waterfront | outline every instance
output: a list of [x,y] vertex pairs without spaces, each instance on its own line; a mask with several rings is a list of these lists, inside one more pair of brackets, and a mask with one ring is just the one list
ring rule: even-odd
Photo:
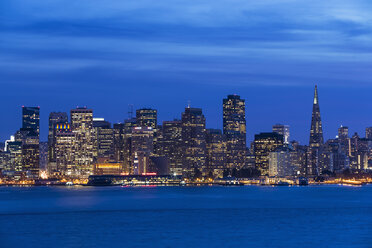
[[58,187],[0,187],[0,229],[1,247],[153,247],[231,247],[235,246],[258,247],[371,247],[372,219],[372,186],[350,187],[331,185],[300,187],[260,187],[254,186],[232,187]]

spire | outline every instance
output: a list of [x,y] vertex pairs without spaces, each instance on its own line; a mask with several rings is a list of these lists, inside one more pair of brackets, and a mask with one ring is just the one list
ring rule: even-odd
[[313,106],[312,117],[310,135],[310,146],[313,147],[320,147],[323,143],[323,134],[321,118],[320,111],[318,95],[317,85],[315,85]]

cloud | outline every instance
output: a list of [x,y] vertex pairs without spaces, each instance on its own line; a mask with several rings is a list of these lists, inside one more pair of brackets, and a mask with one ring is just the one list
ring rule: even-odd
[[[237,82],[267,82],[286,85],[291,84],[303,84],[317,77],[327,82],[333,82],[340,79],[355,83],[355,68],[362,68],[358,72],[358,81],[361,86],[370,75],[368,66],[372,61],[371,29],[372,15],[371,4],[366,1],[352,1],[337,0],[323,1],[271,0],[251,1],[237,0],[197,1],[176,0],[152,1],[148,0],[122,1],[77,0],[67,5],[62,0],[28,1],[13,0],[1,3],[2,14],[0,18],[0,65],[0,75],[11,75],[15,77],[20,72],[27,74],[42,73],[51,77],[56,73],[74,73],[79,70],[83,74],[88,68],[100,68],[109,71],[123,69],[122,73],[136,73],[159,71],[172,71],[174,77],[188,73],[194,76],[215,78],[215,74],[220,75],[218,82],[235,78]],[[328,68],[332,73],[327,73],[323,68]]]

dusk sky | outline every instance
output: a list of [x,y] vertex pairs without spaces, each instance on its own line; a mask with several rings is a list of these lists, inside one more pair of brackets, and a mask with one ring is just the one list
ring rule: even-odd
[[158,109],[159,122],[179,118],[189,100],[192,107],[201,107],[207,119],[207,128],[222,128],[222,99],[229,94],[238,94],[246,100],[247,140],[252,141],[255,133],[270,131],[273,124],[280,123],[291,125],[291,138],[308,144],[314,85],[318,85],[325,139],[332,138],[337,134],[337,128],[342,124],[350,127],[350,133],[357,132],[364,137],[364,128],[372,125],[372,1],[318,0],[311,1],[287,0],[190,0],[137,0],[133,1],[95,0],[62,1],[58,0],[1,0],[0,6],[0,96],[2,107],[0,135],[1,143],[21,127],[21,106],[41,106],[41,140],[45,141],[47,136],[48,115],[52,111],[68,111],[77,106],[87,106],[94,109],[94,117],[103,117],[112,123],[121,122],[127,118],[128,104],[133,104],[134,108],[149,107]]

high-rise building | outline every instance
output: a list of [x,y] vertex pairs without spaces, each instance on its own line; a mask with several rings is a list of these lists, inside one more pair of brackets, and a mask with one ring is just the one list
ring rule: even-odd
[[28,107],[22,106],[22,128],[25,129],[32,129],[39,137],[40,131],[40,107]]
[[22,144],[22,170],[26,173],[28,178],[36,179],[39,175],[40,159],[39,136],[38,133],[34,132],[34,129],[27,134],[26,138]]
[[55,163],[56,159],[55,154],[55,142],[56,128],[57,124],[69,124],[68,121],[68,116],[66,112],[51,112],[49,116],[49,122],[48,141],[48,159],[49,163]]
[[236,168],[240,168],[244,167],[245,163],[246,153],[246,130],[245,107],[245,100],[241,99],[239,95],[228,95],[227,99],[223,99],[223,133],[226,138],[226,147],[227,145],[226,160],[227,168],[231,169]]
[[310,130],[309,151],[309,161],[307,173],[308,175],[313,176],[319,175],[321,173],[321,169],[320,159],[322,151],[322,145],[324,144],[322,124],[320,112],[319,101],[317,87],[315,85],[314,96],[311,126]]
[[124,161],[124,144],[125,134],[124,130],[125,126],[124,123],[115,123],[113,126],[113,146],[114,160],[117,162],[123,163]]
[[206,142],[205,138],[206,133],[205,124],[206,121],[201,108],[194,108],[186,107],[184,113],[183,111],[181,120],[182,124],[182,139],[183,161],[183,175],[188,177],[192,177],[197,170],[201,171],[205,171],[206,159]]
[[150,128],[156,129],[157,127],[157,109],[143,108],[141,109],[136,110],[136,114],[137,126],[140,127],[152,127]]
[[7,142],[6,149],[7,153],[8,151],[10,155],[10,162],[9,167],[8,169],[12,171],[22,171],[22,142],[20,141],[15,141],[13,138],[11,141]]
[[287,146],[282,146],[277,148],[273,151],[269,153],[269,176],[272,177],[281,177],[296,176],[298,173],[297,168],[292,162],[292,158],[291,154],[292,150]]
[[207,153],[206,158],[206,172],[207,172],[215,177],[223,177],[223,172],[225,168],[226,148],[226,143],[225,138],[220,129],[206,129],[206,149]]
[[123,166],[123,171],[126,172],[131,173],[133,170],[132,150],[132,131],[135,126],[136,128],[136,120],[135,118],[131,118],[124,121],[124,128],[123,133],[124,131],[123,144],[123,149],[124,147],[123,154],[124,159]]
[[49,167],[48,171],[49,175],[54,176],[62,176],[77,177],[81,174],[80,167],[75,165],[76,157],[82,152],[76,151],[76,133],[72,132],[70,124],[56,124],[55,129],[55,153],[56,165],[52,167]]
[[99,158],[107,157],[108,158],[113,158],[114,156],[114,133],[110,122],[104,120],[104,118],[93,118],[93,122],[94,142],[94,156],[96,160]]
[[290,140],[290,128],[288,125],[278,124],[277,124],[272,127],[272,131],[279,134],[283,136],[283,140],[284,144],[289,144]]
[[350,144],[349,131],[348,127],[341,126],[338,130],[338,138],[341,151],[342,152],[346,155],[344,156],[349,156],[350,154]]
[[360,138],[358,134],[356,133],[351,137],[350,142],[350,167],[353,169],[357,169],[361,170],[370,168],[369,167],[369,161],[370,149],[372,146],[372,140],[371,140],[364,138]]
[[292,141],[291,143],[291,147],[293,148],[291,152],[291,160],[293,165],[295,166],[297,173],[298,176],[302,176],[302,177],[306,176],[307,170],[307,160],[308,156],[307,155],[308,151],[308,147],[303,145],[300,145],[299,142],[295,141]]
[[152,156],[153,148],[153,129],[150,127],[134,127],[132,130],[131,144],[132,160],[132,167],[131,174],[136,175],[141,175],[149,173],[150,159],[151,154]]
[[259,169],[261,173],[261,175],[265,175],[265,176],[269,174],[269,156],[270,152],[274,151],[274,150],[283,145],[283,136],[277,133],[276,133],[270,132],[272,133],[262,133],[255,135],[254,144],[255,164],[257,169]]
[[323,150],[321,156],[321,164],[320,162],[321,167],[321,171],[340,172],[347,168],[349,165],[349,158],[342,148],[343,146],[341,142],[341,140],[345,139],[346,135],[345,133],[341,138],[337,139],[331,139],[326,141],[323,147]]
[[15,140],[22,142],[22,170],[26,173],[27,177],[33,179],[38,178],[39,174],[40,160],[39,156],[40,154],[39,146],[40,126],[40,107],[28,107],[22,106],[22,127],[15,135]]
[[366,127],[366,139],[372,140],[372,127],[368,127],[367,129]]
[[77,108],[71,110],[71,127],[72,131],[75,135],[75,162],[76,170],[74,170],[75,176],[80,177],[87,177],[92,174],[93,166],[94,144],[93,121],[93,110],[85,108]]
[[166,156],[169,160],[170,173],[173,175],[182,175],[182,153],[183,155],[182,146],[182,122],[179,120],[175,120],[171,121],[164,121],[162,127],[162,155]]

